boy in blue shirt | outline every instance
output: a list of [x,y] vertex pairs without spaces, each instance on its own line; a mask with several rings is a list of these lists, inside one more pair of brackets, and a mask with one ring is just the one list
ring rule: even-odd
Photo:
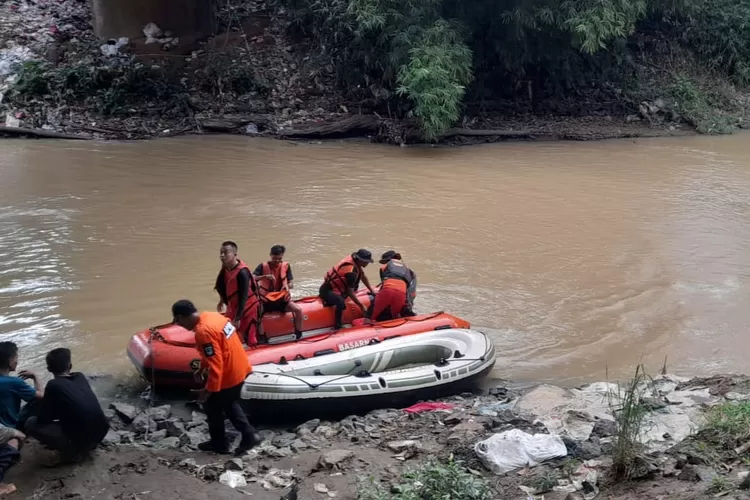
[[[18,358],[18,348],[14,342],[0,342],[0,431],[9,433],[7,442],[0,441],[0,495],[11,493],[16,489],[14,485],[2,483],[5,474],[17,461],[20,456],[19,451],[22,441],[25,437],[23,433],[16,431],[16,429],[22,430],[35,405],[34,403],[42,398],[43,392],[35,374],[27,371],[20,371],[18,378],[9,374],[17,370]],[[21,411],[21,401],[27,402],[27,406]],[[33,381],[33,388],[25,381],[29,379]]]
[[[17,370],[18,359],[18,348],[14,342],[0,342],[0,424],[5,426],[22,430],[29,413],[26,408],[21,412],[21,402],[31,403],[43,397],[43,391],[35,374],[28,371],[20,371],[17,377],[9,374]],[[33,388],[25,381],[29,379],[33,381]]]

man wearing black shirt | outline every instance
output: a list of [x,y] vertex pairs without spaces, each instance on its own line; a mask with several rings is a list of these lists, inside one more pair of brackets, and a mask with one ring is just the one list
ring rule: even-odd
[[30,418],[26,425],[27,433],[48,447],[59,451],[63,462],[80,459],[93,449],[103,440],[109,429],[109,425],[96,396],[93,392],[85,376],[79,372],[71,373],[72,366],[70,350],[63,348],[51,350],[46,357],[47,368],[55,377],[47,383],[38,416]]

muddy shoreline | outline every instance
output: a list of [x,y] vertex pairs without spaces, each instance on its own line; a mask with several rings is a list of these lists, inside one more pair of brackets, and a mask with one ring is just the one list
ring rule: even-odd
[[[78,465],[56,469],[39,469],[50,453],[31,441],[23,450],[22,463],[10,470],[6,480],[14,482],[19,490],[12,498],[58,499],[63,498],[90,499],[209,498],[247,498],[265,499],[294,498],[289,492],[296,490],[298,499],[338,498],[347,499],[368,498],[360,489],[379,482],[386,491],[398,491],[404,471],[422,466],[433,461],[460,461],[460,467],[489,485],[493,498],[578,500],[582,498],[651,499],[748,498],[744,491],[748,469],[747,449],[734,449],[714,437],[715,413],[728,409],[750,409],[750,378],[741,376],[720,376],[697,379],[664,374],[642,382],[636,391],[639,407],[644,409],[641,458],[628,483],[614,480],[612,474],[618,459],[617,441],[623,436],[618,415],[628,386],[601,382],[569,390],[545,384],[519,390],[497,380],[494,387],[439,400],[440,406],[411,412],[400,409],[384,409],[331,422],[312,420],[293,426],[260,430],[266,441],[244,457],[222,456],[197,452],[194,445],[206,438],[205,416],[196,406],[115,400],[106,410],[112,429],[91,460]],[[508,473],[496,474],[487,469],[495,466],[480,455],[475,444],[509,431],[554,440],[566,451],[535,466],[515,466]],[[229,439],[240,439],[229,426]]]
[[[162,130],[151,135],[121,130],[81,126],[68,126],[61,130],[48,130],[22,127],[16,128],[0,126],[0,138],[25,138],[79,140],[149,140],[171,137],[205,135],[228,135],[270,138],[295,142],[313,142],[337,140],[367,140],[373,143],[385,143],[397,145],[425,144],[416,137],[412,137],[403,142],[394,141],[385,136],[385,130],[395,123],[381,120],[375,115],[341,115],[319,122],[305,123],[294,129],[269,129],[259,132],[247,133],[248,128],[257,117],[224,116],[198,119],[193,127],[180,128],[177,123]],[[551,117],[499,118],[475,125],[471,128],[454,129],[436,143],[440,145],[461,146],[512,141],[589,141],[602,140],[694,136],[699,134],[688,127],[677,127],[673,125],[650,126],[646,123],[629,121],[624,117],[616,118],[606,117]]]

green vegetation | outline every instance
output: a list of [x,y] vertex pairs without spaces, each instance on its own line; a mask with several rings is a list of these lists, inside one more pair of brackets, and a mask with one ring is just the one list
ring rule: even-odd
[[[146,104],[152,112],[174,116],[186,116],[190,114],[189,89],[182,73],[174,67],[148,66],[133,59],[125,61],[113,61],[108,63],[94,64],[89,60],[66,66],[56,67],[46,62],[32,61],[24,63],[15,84],[7,97],[19,106],[31,105],[39,101],[57,105],[82,105],[102,115],[114,116],[131,114],[133,109]],[[235,96],[255,91],[264,93],[266,85],[258,81],[249,65],[236,63],[231,54],[226,53],[210,58],[204,66],[195,71],[192,83],[198,90],[217,96],[227,94]]]
[[750,438],[750,402],[734,403],[728,402],[711,408],[706,415],[706,422],[704,426],[701,430],[701,434],[704,440],[710,441],[714,445],[725,450],[732,450],[746,443]]
[[697,84],[692,71],[710,72],[712,82],[725,80],[742,86],[750,81],[750,0],[434,0],[397,2],[393,0],[281,0],[294,14],[294,28],[323,48],[337,67],[340,82],[363,99],[387,105],[387,112],[403,117],[415,116],[427,140],[435,139],[459,119],[464,101],[482,104],[512,101],[513,111],[585,113],[584,102],[600,103],[603,112],[636,113],[641,101],[660,99],[681,118],[706,134],[734,131],[745,111],[745,103],[730,102],[726,92],[716,92],[711,83]]
[[634,377],[623,386],[618,386],[618,393],[610,393],[610,407],[615,420],[615,440],[613,452],[613,475],[620,480],[628,480],[635,476],[642,469],[645,459],[644,448],[639,439],[641,435],[645,417],[648,410],[641,402],[648,389],[649,379],[642,365],[637,365]]
[[545,469],[541,472],[525,481],[524,480],[524,485],[532,488],[538,493],[544,493],[552,490],[556,486],[558,485],[558,481],[561,477],[560,472],[554,469]]
[[474,476],[463,467],[459,461],[452,461],[445,462],[431,461],[404,473],[400,484],[394,486],[389,490],[371,480],[360,483],[358,490],[358,500],[365,500],[487,500],[491,498],[490,489],[482,479]]

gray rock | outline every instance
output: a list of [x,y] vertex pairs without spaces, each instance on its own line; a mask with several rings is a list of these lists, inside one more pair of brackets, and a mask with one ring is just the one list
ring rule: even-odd
[[117,414],[114,410],[110,409],[102,409],[103,412],[108,421],[112,421],[117,415]]
[[462,441],[463,442],[473,442],[477,440],[480,435],[484,430],[484,426],[481,422],[467,420],[457,425],[452,429],[452,433],[447,439],[452,442]]
[[745,476],[738,488],[741,490],[746,490],[750,489],[750,475],[746,476]]
[[167,431],[168,436],[173,437],[180,437],[186,431],[185,426],[182,422],[177,419],[170,419],[158,422],[158,429]]
[[107,446],[113,446],[119,444],[121,439],[120,434],[116,431],[110,429],[107,433],[102,441],[102,445]]
[[602,449],[598,444],[592,441],[575,441],[566,436],[563,436],[563,441],[568,451],[569,456],[583,460],[589,460],[597,458],[602,455]]
[[276,436],[276,433],[273,431],[268,429],[258,430],[258,434],[263,440],[268,442],[272,442]]
[[126,423],[130,423],[137,417],[138,411],[134,406],[124,403],[111,403],[110,408]]
[[244,468],[244,464],[241,458],[234,458],[227,461],[224,465],[224,469],[227,470],[242,471]]
[[686,464],[679,473],[678,478],[679,480],[693,482],[712,482],[718,475],[713,469],[709,468],[690,464]]
[[185,425],[188,430],[206,423],[207,419],[205,414],[199,412],[193,411],[192,414],[192,420]]
[[445,425],[453,426],[458,424],[463,420],[460,416],[456,415],[450,415],[443,421]]
[[294,429],[295,432],[298,433],[303,429],[306,429],[310,431],[314,431],[320,424],[320,419],[313,419],[301,424]]
[[400,441],[392,441],[387,443],[387,447],[392,451],[396,453],[400,453],[409,450],[418,450],[422,448],[421,442],[414,440],[402,440]]
[[591,435],[599,437],[611,437],[615,435],[616,431],[616,425],[614,421],[602,419],[598,419],[595,423]]
[[292,433],[285,432],[275,436],[271,441],[274,446],[283,448],[284,447],[288,447],[293,442],[297,439],[297,435]]
[[147,413],[141,413],[136,416],[131,425],[134,431],[138,433],[145,433],[146,431],[155,432],[158,428],[157,423],[148,417]]
[[201,443],[208,440],[208,435],[203,432],[193,430],[189,430],[184,433],[180,438],[181,446],[188,446],[192,448],[196,447]]
[[119,436],[119,442],[122,444],[131,444],[135,443],[135,433],[134,433],[130,431],[122,430],[124,431],[116,431]]
[[273,458],[285,458],[293,455],[292,450],[288,447],[276,448],[278,447],[269,446],[263,450],[266,456]]
[[161,405],[163,406],[154,407],[147,409],[146,413],[149,417],[155,421],[163,421],[167,419],[171,416],[171,405]]
[[155,442],[160,441],[166,438],[167,438],[168,434],[166,429],[161,429],[163,430],[157,430],[153,432],[148,435],[148,439],[152,442]]
[[350,450],[334,449],[322,454],[319,459],[317,465],[317,470],[330,470],[336,468],[340,468],[349,461],[354,458],[354,452]]
[[191,458],[190,458],[182,460],[179,464],[179,467],[187,470],[192,472],[193,471],[197,470],[199,466],[197,464],[195,460]]
[[180,447],[180,437],[167,437],[155,443],[154,442],[154,447],[160,449],[175,449]]
[[290,445],[291,450],[294,452],[298,452],[305,449],[309,448],[309,445],[304,441],[300,439],[295,439]]
[[336,429],[330,426],[320,425],[313,433],[314,435],[319,436],[325,439],[330,439],[339,434],[341,429]]

